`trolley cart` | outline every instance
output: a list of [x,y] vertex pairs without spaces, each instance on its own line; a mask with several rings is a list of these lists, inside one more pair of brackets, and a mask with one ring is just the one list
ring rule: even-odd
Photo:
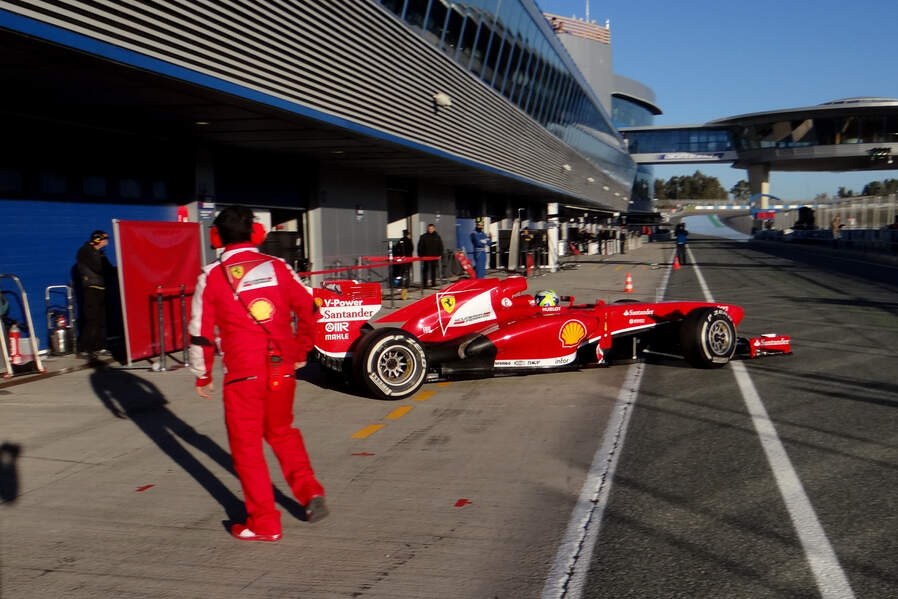
[[181,328],[183,340],[183,364],[174,368],[180,368],[188,365],[188,358],[189,339],[186,302],[186,297],[193,294],[193,289],[188,290],[183,283],[176,287],[163,288],[160,284],[152,295],[156,302],[158,319],[158,339],[160,356],[159,361],[153,364],[152,370],[156,372],[167,372],[166,363],[165,330],[164,301],[166,297],[172,298],[179,297]]
[[[26,292],[20,280],[17,276],[10,274],[0,274],[0,279],[4,278],[11,279],[17,286],[19,291],[23,306],[33,354],[33,362],[35,370],[42,373],[46,371],[41,361],[39,353],[39,344],[34,332],[34,327]],[[0,343],[2,357],[5,370],[3,374],[3,378],[10,378],[16,375],[29,373],[29,371],[21,371],[20,369],[14,369],[11,360],[9,349],[8,332],[0,318],[0,337],[2,337],[2,343]]]
[[[63,355],[71,353],[77,353],[77,344],[75,332],[76,318],[72,287],[68,285],[52,285],[45,288],[45,304],[50,353],[54,355]],[[66,292],[66,306],[51,305],[51,293],[58,290]],[[59,318],[65,318],[65,324],[60,327]]]

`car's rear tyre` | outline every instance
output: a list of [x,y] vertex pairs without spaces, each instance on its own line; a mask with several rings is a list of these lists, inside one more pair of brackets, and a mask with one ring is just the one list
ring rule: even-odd
[[397,400],[411,396],[419,390],[425,379],[427,368],[427,359],[423,348],[414,335],[398,328],[384,328],[374,330],[363,337],[354,352],[352,361],[355,381],[364,389],[378,399]]
[[685,360],[691,365],[698,368],[719,368],[728,363],[735,353],[737,342],[735,325],[727,312],[719,308],[706,307],[693,310],[687,314],[680,327],[680,341]]

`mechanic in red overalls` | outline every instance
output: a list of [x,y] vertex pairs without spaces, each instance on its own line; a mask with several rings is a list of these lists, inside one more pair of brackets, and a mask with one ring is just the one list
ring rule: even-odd
[[[272,484],[263,452],[263,438],[272,447],[280,463],[284,476],[297,500],[304,505],[308,521],[316,521],[327,515],[323,486],[315,479],[300,431],[293,426],[294,370],[305,365],[307,352],[313,348],[313,298],[291,268],[281,259],[263,254],[255,247],[263,241],[265,233],[261,225],[253,222],[252,211],[244,207],[226,207],[216,218],[211,234],[213,246],[225,248],[219,260],[205,267],[196,284],[189,327],[191,337],[190,368],[197,377],[196,386],[198,396],[209,399],[214,389],[211,376],[215,347],[213,343],[217,326],[224,367],[223,395],[227,430],[234,465],[243,489],[248,517],[247,522],[234,524],[230,531],[237,539],[253,541],[278,541],[282,532],[279,511],[275,508]],[[297,331],[293,331],[291,312],[297,315]]]

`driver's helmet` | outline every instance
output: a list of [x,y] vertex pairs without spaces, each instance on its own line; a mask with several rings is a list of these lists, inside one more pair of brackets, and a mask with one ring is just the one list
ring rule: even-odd
[[560,303],[560,298],[554,290],[541,290],[535,294],[534,299],[538,306],[543,307],[558,306]]

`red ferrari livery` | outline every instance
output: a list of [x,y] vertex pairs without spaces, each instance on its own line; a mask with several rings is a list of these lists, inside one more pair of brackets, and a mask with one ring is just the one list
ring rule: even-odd
[[465,279],[375,321],[377,329],[368,322],[381,308],[380,284],[332,280],[313,292],[320,311],[315,342],[322,366],[344,374],[359,387],[381,399],[401,399],[416,393],[424,382],[447,378],[547,371],[608,364],[616,358],[633,358],[645,351],[678,355],[694,366],[707,369],[723,366],[739,352],[746,357],[790,352],[789,337],[767,335],[752,339],[736,338],[736,328],[744,316],[742,307],[719,303],[680,301],[642,303],[624,299],[615,303],[576,304],[573,298],[561,298],[564,305],[540,307],[526,291],[527,281],[524,277]]

